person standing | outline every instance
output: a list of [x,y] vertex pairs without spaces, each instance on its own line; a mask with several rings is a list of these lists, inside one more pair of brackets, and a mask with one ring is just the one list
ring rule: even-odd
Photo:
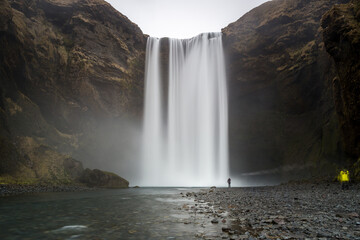
[[228,184],[229,189],[231,186],[231,178],[228,178],[227,182]]
[[349,189],[349,180],[350,182],[349,171],[345,169],[341,171],[340,172],[340,173],[338,177],[339,181],[341,182],[341,186],[342,190]]

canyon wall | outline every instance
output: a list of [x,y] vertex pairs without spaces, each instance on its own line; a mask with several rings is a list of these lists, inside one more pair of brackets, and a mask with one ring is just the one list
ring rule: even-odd
[[254,9],[235,22],[223,29],[225,50],[227,54],[229,86],[230,154],[233,172],[256,172],[274,168],[278,175],[294,176],[293,170],[303,170],[299,177],[330,173],[344,160],[342,142],[340,137],[339,124],[333,101],[332,81],[336,74],[334,63],[326,51],[323,41],[320,23],[321,17],[335,4],[346,2],[337,0],[325,1],[305,0],[274,0],[266,3]]
[[360,156],[360,60],[360,1],[352,1],[348,4],[336,5],[328,12],[323,16],[322,23],[325,47],[334,60],[338,76],[333,79],[332,84],[334,95],[335,106],[339,117],[343,137],[345,144],[345,151],[351,157],[356,158]]
[[[89,153],[100,140],[98,135],[104,133],[103,128],[108,129],[106,135],[117,131],[111,127],[121,122],[140,118],[142,105],[145,50],[146,38],[138,27],[104,1],[96,0],[80,0],[76,1],[56,0],[0,0],[0,74],[1,93],[0,98],[1,145],[2,161],[1,171],[8,171],[7,165],[15,164],[14,161],[31,169],[37,160],[28,157],[26,166],[23,160],[24,156],[30,156],[29,151],[34,151],[40,146],[49,147],[54,153],[69,154],[95,168],[103,162],[99,155]],[[26,148],[22,147],[25,143],[30,146]],[[103,152],[100,145],[98,151]]]

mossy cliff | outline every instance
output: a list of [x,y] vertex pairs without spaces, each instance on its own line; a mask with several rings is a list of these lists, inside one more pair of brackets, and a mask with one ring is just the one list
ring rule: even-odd
[[[86,149],[83,139],[93,139],[99,123],[104,120],[120,119],[131,116],[139,117],[142,110],[142,103],[145,49],[145,37],[138,27],[104,1],[98,0],[79,0],[73,1],[51,0],[32,0],[28,1],[12,0],[0,0],[0,81],[0,135],[2,139],[1,153],[2,171],[10,171],[27,164],[23,157],[30,152],[36,152],[37,159],[58,159],[53,161],[54,166],[61,165],[66,153],[83,159],[80,149]],[[23,151],[23,139],[32,143]],[[41,171],[39,169],[30,174]]]
[[332,81],[337,74],[332,60],[326,51],[322,36],[322,30],[320,24],[321,17],[335,4],[346,2],[338,0],[275,0],[266,3],[254,9],[222,30],[224,37],[224,45],[227,57],[229,89],[230,159],[234,172],[254,172],[270,169],[277,169],[279,175],[293,175],[290,170],[304,170],[300,177],[306,177],[310,175],[331,174],[337,165],[341,165],[344,159],[338,120],[333,100]]

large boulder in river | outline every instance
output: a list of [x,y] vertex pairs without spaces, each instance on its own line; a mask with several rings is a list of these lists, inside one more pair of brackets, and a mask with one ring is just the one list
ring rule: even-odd
[[99,170],[97,169],[91,170],[86,168],[79,179],[80,182],[85,184],[90,187],[112,188],[126,188],[130,185],[128,181],[113,173],[108,172]]

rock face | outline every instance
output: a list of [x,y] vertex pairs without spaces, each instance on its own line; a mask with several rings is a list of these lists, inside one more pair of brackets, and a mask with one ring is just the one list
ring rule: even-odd
[[31,137],[17,137],[15,145],[2,138],[0,141],[0,153],[1,157],[0,170],[0,182],[3,183],[30,184],[44,184],[55,185],[74,184],[84,171],[82,164],[70,156],[59,153],[50,147],[39,143]]
[[87,117],[102,118],[107,116],[118,117],[127,112],[141,112],[145,38],[140,29],[104,1],[56,1],[46,0],[26,2],[13,0],[3,11],[9,16],[8,21],[3,20],[2,29],[7,29],[2,36],[3,51],[4,71],[8,78],[12,78],[18,89],[40,108],[43,117],[60,131],[68,133],[81,130],[88,122]]
[[[51,149],[53,153],[70,154],[83,160],[87,158],[81,152],[91,144],[100,121],[118,119],[130,116],[140,116],[142,109],[143,80],[145,45],[145,37],[138,27],[104,1],[100,0],[78,0],[74,1],[52,0],[32,0],[28,1],[12,0],[0,0],[0,90],[0,135],[7,150],[1,151],[1,160],[6,155],[11,155],[10,159],[17,159],[20,166],[24,156],[19,143],[25,138],[33,142],[34,149],[27,149],[27,151],[36,151],[38,145],[45,146]],[[15,166],[2,168],[2,171],[8,171],[18,164],[12,164]],[[74,167],[67,161],[66,166]],[[47,156],[40,151],[42,157]]]
[[346,153],[354,159],[360,158],[360,60],[360,1],[351,1],[350,3],[341,5],[336,5],[328,12],[324,16],[322,20],[323,33],[326,49],[334,60],[337,71],[337,75],[333,80],[332,85],[334,93],[335,106],[338,114]]
[[322,38],[320,19],[334,4],[345,2],[337,0],[326,1],[310,0],[305,1],[299,0],[274,0],[266,3],[254,9],[235,22],[223,29],[225,50],[227,55],[229,80],[230,155],[233,172],[253,172],[275,168],[278,174],[284,173],[283,169],[307,169],[306,174],[324,172],[333,168],[333,164],[342,160],[342,152],[338,121],[334,107],[331,85],[333,79],[336,74],[331,59],[326,52]]
[[80,182],[85,183],[87,186],[92,187],[113,188],[126,188],[130,185],[128,181],[113,173],[103,171],[96,169],[92,170],[88,169],[85,169],[85,170],[80,177]]

